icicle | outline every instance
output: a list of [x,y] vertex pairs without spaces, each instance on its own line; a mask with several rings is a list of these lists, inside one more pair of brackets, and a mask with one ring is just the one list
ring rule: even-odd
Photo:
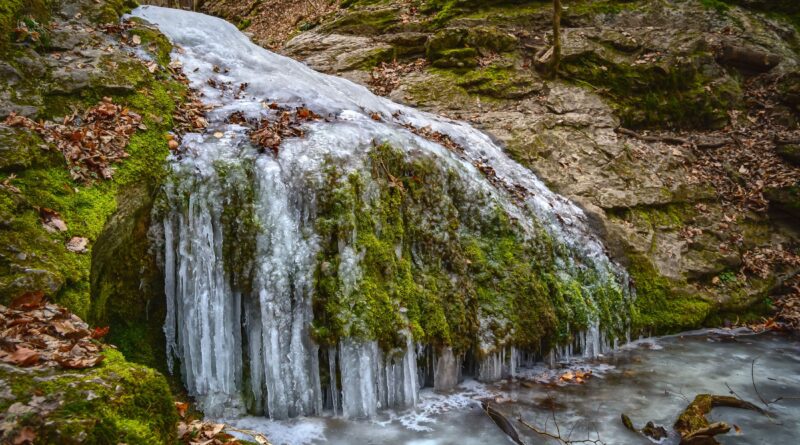
[[[513,161],[489,137],[465,123],[445,119],[388,101],[349,81],[317,73],[302,64],[255,46],[233,26],[219,19],[195,13],[155,7],[141,7],[134,14],[156,24],[183,51],[174,55],[183,65],[192,86],[200,90],[207,103],[217,106],[207,117],[214,133],[185,135],[179,154],[170,158],[172,174],[165,189],[169,211],[163,218],[165,288],[167,312],[164,328],[170,371],[178,358],[187,389],[207,409],[206,414],[244,411],[242,399],[253,402],[252,410],[278,418],[319,414],[323,410],[318,351],[308,331],[313,322],[314,274],[317,258],[315,192],[326,186],[320,174],[331,159],[344,174],[357,173],[369,179],[368,154],[375,141],[383,141],[408,153],[424,153],[458,178],[465,196],[484,196],[518,222],[522,234],[536,238],[544,228],[564,253],[555,264],[569,280],[586,268],[602,283],[625,283],[624,274],[609,260],[579,207],[551,191],[526,168]],[[336,414],[339,405],[346,417],[373,417],[379,409],[411,406],[418,401],[418,390],[426,375],[417,367],[417,349],[409,335],[404,348],[382,352],[376,343],[341,338],[338,350],[329,349],[331,403]],[[303,123],[304,138],[286,138],[276,153],[260,153],[250,146],[248,128],[227,123],[232,113],[242,113],[252,122],[267,117],[264,101],[274,101],[288,108],[303,106],[331,118]],[[252,196],[255,240],[225,239],[223,213],[235,197]],[[489,352],[478,365],[480,379],[491,381],[516,374],[521,354],[514,348]],[[608,339],[595,323],[573,343],[553,350],[549,360],[569,359],[580,353],[595,357],[607,348]],[[364,251],[341,240],[337,273],[345,295],[358,290]],[[255,253],[248,271],[253,285],[241,290],[223,255],[231,243],[254,242]],[[458,380],[461,362],[450,350],[424,361],[438,388],[452,388]],[[465,149],[459,154],[406,130],[409,125],[445,134]],[[236,94],[211,87],[213,79],[244,87]],[[488,322],[481,321],[480,341],[495,344]],[[507,188],[500,184],[531,192],[525,200],[510,199]],[[495,176],[491,182],[474,164],[490,166]],[[246,169],[248,173],[226,178],[232,168]],[[402,246],[397,245],[394,254],[402,258]]]
[[339,390],[337,382],[337,362],[336,364],[337,351],[335,346],[331,346],[328,350],[329,373],[330,377],[329,384],[329,389],[331,396],[332,411],[334,416],[338,414],[337,410],[339,409]]

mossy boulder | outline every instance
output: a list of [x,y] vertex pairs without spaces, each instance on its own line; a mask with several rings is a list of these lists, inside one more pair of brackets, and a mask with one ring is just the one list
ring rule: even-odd
[[784,145],[780,145],[776,147],[776,151],[778,155],[788,162],[796,166],[800,166],[800,144],[786,144]]
[[330,23],[325,25],[321,28],[322,32],[333,32],[347,34],[375,36],[383,33],[388,29],[400,23],[400,18],[396,9],[379,9],[375,10],[369,9],[349,13],[342,17]]
[[[186,86],[168,76],[164,65],[169,62],[170,45],[164,35],[137,21],[130,33],[141,38],[141,45],[162,67],[153,72],[110,35],[99,40],[87,31],[74,31],[75,38],[63,39],[60,46],[72,45],[94,60],[76,69],[67,69],[68,62],[52,56],[50,50],[32,51],[27,43],[11,43],[3,61],[20,73],[19,79],[0,79],[0,93],[8,93],[12,105],[30,108],[30,115],[38,120],[60,119],[74,112],[79,115],[106,97],[142,116],[142,124],[128,141],[126,160],[116,165],[113,179],[78,182],[72,178],[61,153],[30,130],[0,126],[0,183],[0,282],[0,303],[7,303],[17,296],[30,291],[43,291],[51,298],[96,325],[112,325],[110,338],[130,359],[153,366],[163,366],[162,310],[158,303],[163,300],[147,238],[153,196],[166,173],[165,164],[169,152],[164,135],[173,128],[173,112],[186,95]],[[56,3],[64,16],[73,17],[85,7],[118,15],[128,6],[120,1],[99,4],[77,0]],[[66,230],[46,230],[42,215],[53,211],[64,223]],[[84,253],[71,252],[65,247],[71,236],[88,239],[88,250]],[[82,20],[104,18],[86,14]],[[112,51],[93,51],[99,45]]]
[[632,128],[650,127],[685,128],[720,128],[728,122],[728,110],[740,105],[742,93],[738,82],[715,68],[713,54],[701,52],[686,58],[666,63],[636,63],[605,56],[602,51],[590,51],[563,58],[562,67],[569,80],[592,87],[608,98],[618,114],[624,126]]
[[477,56],[512,51],[517,46],[517,39],[514,35],[504,32],[492,27],[476,27],[474,28],[446,28],[432,35],[426,43],[426,57],[436,66],[441,68],[454,67],[460,68],[477,66]]
[[765,191],[765,195],[770,203],[770,209],[776,211],[784,213],[794,218],[800,218],[800,185],[799,185],[780,188],[772,188]]
[[112,444],[125,443],[132,445],[175,444],[178,417],[166,379],[154,370],[127,362],[119,351],[108,348],[103,353],[105,360],[95,368],[67,371],[63,370],[20,368],[0,363],[0,403],[2,439],[11,444],[22,429],[27,428],[35,434],[34,444]]
[[[377,340],[385,350],[404,346],[406,331],[418,342],[481,355],[511,345],[530,350],[547,350],[546,345],[570,343],[573,335],[597,320],[609,337],[623,336],[625,315],[629,310],[625,295],[615,282],[598,277],[591,269],[569,272],[556,268],[563,250],[541,226],[534,236],[528,236],[500,205],[482,191],[466,196],[461,177],[431,156],[415,152],[407,153],[384,144],[370,149],[373,176],[343,175],[333,164],[326,168],[327,183],[318,199],[317,231],[321,242],[315,286],[313,337],[322,345],[336,344],[340,339],[349,337]],[[357,258],[360,271],[353,284],[347,264]]]

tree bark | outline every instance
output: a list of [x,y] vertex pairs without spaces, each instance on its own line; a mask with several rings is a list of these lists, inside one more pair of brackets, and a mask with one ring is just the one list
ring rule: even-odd
[[561,0],[553,0],[553,58],[551,68],[553,77],[557,78],[560,64],[561,54],[561,25],[560,27],[562,9],[561,4]]

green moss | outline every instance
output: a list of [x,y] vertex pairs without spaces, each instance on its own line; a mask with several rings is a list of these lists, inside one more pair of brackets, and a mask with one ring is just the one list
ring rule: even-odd
[[660,275],[655,269],[647,258],[641,255],[630,255],[630,264],[628,271],[636,289],[636,297],[632,319],[632,327],[634,331],[648,333],[653,335],[676,332],[687,329],[700,327],[712,311],[713,307],[708,301],[681,290],[679,285]]
[[488,66],[469,70],[465,72],[458,70],[431,70],[442,76],[449,78],[453,84],[461,88],[468,94],[497,99],[518,99],[526,96],[537,90],[537,84],[534,77],[529,73],[515,69],[513,59],[507,59]]
[[172,45],[164,35],[157,31],[144,26],[140,26],[131,30],[131,35],[138,35],[141,39],[141,45],[154,48],[154,52],[158,63],[163,66],[169,65],[170,61],[170,53],[172,49]]
[[252,286],[252,268],[254,263],[256,244],[256,236],[260,229],[260,224],[255,213],[255,192],[252,185],[255,180],[252,164],[219,161],[214,165],[222,186],[223,208],[221,219],[223,234],[223,261],[225,270],[232,279],[233,285],[245,293],[249,293]]
[[377,10],[364,10],[352,12],[324,26],[323,30],[327,32],[335,32],[344,34],[367,35],[378,35],[382,34],[390,28],[400,22],[400,18],[396,9],[379,9]]
[[440,0],[428,0],[422,6],[421,11],[426,14],[431,16],[432,23],[436,26],[441,26],[457,17],[466,16],[495,6],[511,8],[518,8],[526,4],[535,3],[542,3],[541,0]]
[[361,61],[356,66],[357,69],[365,70],[369,70],[383,62],[391,62],[397,58],[397,50],[394,48],[376,48],[363,55]]
[[5,52],[8,48],[8,44],[11,40],[13,31],[16,28],[19,21],[26,17],[34,20],[39,23],[47,23],[53,11],[53,7],[58,2],[55,0],[3,0],[0,4],[0,53]]
[[[173,128],[172,116],[177,104],[185,98],[186,87],[168,76],[162,69],[153,74],[139,61],[114,58],[112,54],[102,61],[108,68],[100,77],[90,79],[89,85],[73,94],[56,93],[60,85],[53,85],[48,75],[34,79],[37,85],[25,85],[31,95],[39,94],[45,98],[40,117],[46,119],[65,115],[73,110],[82,112],[106,96],[142,116],[142,125],[131,138],[126,149],[129,155],[125,161],[116,165],[113,179],[81,184],[72,180],[60,153],[41,149],[47,146],[34,134],[15,129],[0,136],[24,144],[0,170],[0,181],[15,175],[10,181],[19,193],[7,188],[0,188],[0,274],[0,302],[5,302],[26,291],[40,290],[94,324],[112,326],[108,339],[134,360],[153,366],[163,367],[163,285],[158,282],[158,271],[150,252],[147,237],[154,192],[165,177],[165,160],[169,152],[164,135]],[[154,59],[162,64],[167,63],[171,47],[164,37],[142,24],[130,31],[142,37],[144,50],[153,50]],[[48,233],[41,225],[39,208],[47,208],[59,213],[69,229],[65,232]],[[72,235],[89,239],[89,251],[81,254],[69,252],[64,246]]]
[[[589,273],[576,273],[573,278],[565,278],[555,270],[556,256],[563,254],[542,229],[534,239],[527,238],[520,227],[486,196],[464,196],[464,186],[456,173],[446,169],[428,154],[409,155],[382,144],[371,150],[372,175],[366,178],[354,173],[344,177],[332,162],[326,171],[328,182],[319,198],[317,229],[321,242],[316,279],[313,335],[321,344],[334,344],[344,336],[377,340],[386,350],[404,346],[404,333],[410,333],[416,341],[463,351],[511,344],[536,350],[546,342],[571,342],[570,333],[588,327],[590,320],[600,319],[602,327],[621,336],[627,310],[622,292]],[[495,209],[487,215],[479,209]],[[608,300],[600,305],[596,301],[603,297]]]
[[581,15],[589,15],[593,16],[599,14],[617,14],[624,11],[636,8],[641,3],[636,0],[579,0],[579,1],[567,3],[568,7],[564,16]]
[[437,53],[432,63],[433,66],[439,68],[470,68],[475,67],[479,64],[477,60],[478,52],[473,48],[457,48],[453,49],[442,50]]
[[92,5],[84,9],[84,14],[96,23],[108,23],[117,22],[123,14],[130,12],[134,7],[138,6],[138,2],[135,0],[105,0],[99,5]]
[[[171,394],[165,379],[156,371],[128,363],[119,352],[107,348],[103,353],[106,359],[97,367],[85,370],[76,370],[68,372],[47,370],[18,373],[6,368],[0,368],[0,379],[9,382],[16,402],[26,404],[35,396],[44,398],[46,402],[39,405],[52,405],[54,410],[45,416],[34,415],[16,419],[20,427],[27,426],[32,427],[36,433],[36,442],[47,444],[104,444],[127,443],[131,445],[168,444],[175,442],[175,425],[178,419]],[[3,399],[2,404],[11,403]],[[0,409],[7,408],[0,404]]]
[[711,54],[699,53],[690,57],[687,61],[664,67],[653,64],[631,65],[624,63],[612,63],[594,53],[565,59],[562,66],[567,78],[582,85],[588,85],[609,99],[621,119],[623,126],[634,128],[643,127],[717,128],[727,123],[727,112],[738,104],[742,93],[738,84],[734,79],[714,82],[702,73],[702,66],[713,62]]
[[723,13],[729,10],[730,6],[722,0],[700,0],[701,5],[709,9],[713,9],[719,13]]

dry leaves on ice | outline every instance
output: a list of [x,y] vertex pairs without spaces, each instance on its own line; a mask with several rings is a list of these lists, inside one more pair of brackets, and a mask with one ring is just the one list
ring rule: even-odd
[[80,117],[75,112],[70,116],[65,117],[62,123],[36,122],[28,118],[13,113],[7,117],[4,123],[9,126],[26,128],[37,132],[47,142],[55,145],[65,158],[73,178],[84,182],[97,178],[110,179],[114,173],[111,165],[129,156],[125,149],[130,138],[141,123],[141,116],[113,103],[111,99],[106,97],[97,105],[89,109]]
[[592,375],[592,370],[587,371],[575,370],[574,371],[570,370],[563,374],[559,377],[559,381],[563,383],[576,383],[581,384],[588,380]]
[[270,445],[270,443],[264,435],[253,431],[235,428],[225,424],[207,421],[183,419],[186,414],[188,407],[188,403],[182,402],[175,402],[175,405],[182,419],[178,424],[178,435],[180,443],[188,445],[238,445],[242,443],[234,436],[227,431],[237,432],[248,436],[255,442],[260,445]]
[[304,107],[297,108],[291,111],[282,108],[276,103],[268,104],[268,108],[277,111],[277,118],[273,120],[267,119],[262,119],[258,124],[255,130],[250,133],[251,142],[255,145],[264,148],[269,148],[273,153],[277,155],[280,144],[284,138],[299,137],[303,137],[304,133],[301,127],[302,122],[317,120],[321,119],[321,116]]
[[100,363],[103,357],[100,353],[102,347],[95,340],[105,335],[109,330],[102,328],[92,330],[78,317],[59,305],[46,303],[42,292],[30,292],[14,300],[8,309],[0,304],[0,361],[23,367],[34,366],[59,367],[73,369],[79,369],[91,367]]

